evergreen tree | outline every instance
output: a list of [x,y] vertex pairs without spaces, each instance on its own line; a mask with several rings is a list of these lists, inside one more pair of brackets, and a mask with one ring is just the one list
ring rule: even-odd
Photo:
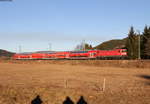
[[148,57],[146,58],[150,58],[150,39],[148,39],[145,45],[145,55]]
[[126,46],[129,58],[131,59],[135,59],[138,58],[138,47],[137,49],[138,45],[138,40],[137,42],[138,38],[135,32],[133,27],[131,27],[128,34],[128,38],[126,42]]
[[145,26],[143,34],[143,47],[142,45],[143,49],[143,57],[146,58],[150,57],[150,49],[149,51],[150,45],[150,27],[146,26]]

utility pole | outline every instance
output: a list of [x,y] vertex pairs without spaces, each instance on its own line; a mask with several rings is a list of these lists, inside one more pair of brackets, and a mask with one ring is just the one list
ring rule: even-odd
[[49,51],[53,50],[51,49],[52,47],[51,48],[51,43],[49,43]]
[[20,44],[19,46],[19,53],[23,52],[22,51],[22,48]]
[[85,51],[85,40],[83,40],[82,43],[82,50]]
[[141,49],[140,44],[141,46],[140,41],[141,43],[140,38],[141,38],[140,35],[140,31],[138,29],[137,33],[138,31],[138,46],[139,44],[138,49],[138,58],[140,61],[141,57],[141,50],[140,47]]

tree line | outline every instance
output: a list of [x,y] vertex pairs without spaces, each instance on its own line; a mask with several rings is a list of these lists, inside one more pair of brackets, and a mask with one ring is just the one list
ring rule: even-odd
[[126,43],[126,48],[128,53],[128,57],[131,59],[150,59],[150,26],[145,26],[143,32],[141,33],[138,31],[135,32],[134,27],[131,27],[129,31]]
[[[95,47],[91,47],[93,46],[87,43],[82,42],[82,43],[76,46],[75,50],[81,51],[82,50],[91,50],[95,49],[104,50],[109,50],[116,49],[116,46],[121,46],[119,45],[124,44],[122,45],[123,47],[121,48],[126,48],[127,50],[127,52],[129,59],[150,59],[150,26],[145,26],[142,32],[140,34],[140,31],[135,31],[134,27],[132,25],[130,29],[129,28],[128,36],[125,38],[119,41],[117,40],[111,41],[107,42],[107,45],[106,42],[102,42],[104,43],[99,45]],[[103,45],[103,48],[102,46]]]

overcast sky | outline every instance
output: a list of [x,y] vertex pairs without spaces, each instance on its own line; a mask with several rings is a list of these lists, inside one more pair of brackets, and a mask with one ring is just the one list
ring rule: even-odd
[[150,25],[150,10],[149,3],[150,5],[150,0],[13,0],[13,2],[4,1],[0,1],[0,48],[15,52],[18,52],[19,45],[21,45],[23,51],[30,52],[28,51],[48,50],[48,44],[52,44],[52,50],[73,50],[77,44],[81,43],[83,39],[88,43],[94,46],[99,44],[104,41],[114,39],[120,39],[126,37],[130,26],[133,26],[141,31],[142,31],[145,25]]

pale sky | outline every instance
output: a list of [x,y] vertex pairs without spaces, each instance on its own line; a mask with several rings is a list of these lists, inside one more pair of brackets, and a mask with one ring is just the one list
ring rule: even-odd
[[107,40],[115,39],[119,39],[127,37],[128,29],[129,31],[130,26],[134,26],[138,30],[142,31],[145,25],[150,25],[150,12],[149,14],[150,9],[149,4],[150,4],[150,0],[13,0],[13,2],[0,2],[0,49],[4,49],[9,51],[18,52],[20,44],[23,52],[38,51],[44,50],[42,51],[48,50],[49,42],[52,46],[52,50],[56,50],[60,51],[67,50],[73,50],[77,44],[81,43],[83,39],[88,43],[94,46],[99,44]]

